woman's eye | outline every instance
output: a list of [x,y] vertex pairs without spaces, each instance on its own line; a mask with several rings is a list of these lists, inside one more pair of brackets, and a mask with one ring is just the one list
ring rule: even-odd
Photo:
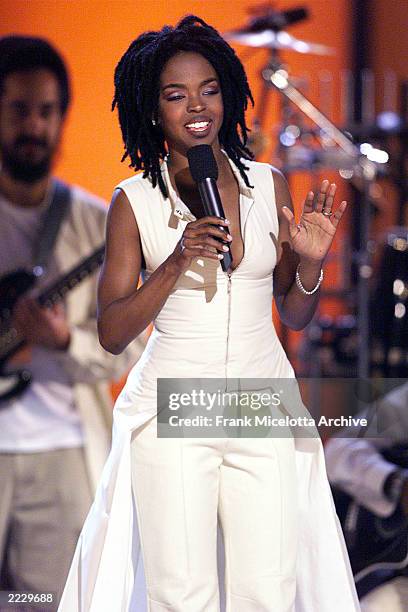
[[[166,98],[167,101],[175,101],[183,99],[185,96],[182,94],[173,94]],[[202,92],[202,95],[215,95],[219,93],[219,89],[212,89],[210,90],[206,90]]]

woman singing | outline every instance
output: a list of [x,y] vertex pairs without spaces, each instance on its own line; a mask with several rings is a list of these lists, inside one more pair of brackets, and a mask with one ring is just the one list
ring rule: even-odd
[[[119,353],[153,321],[153,330],[141,360],[135,365],[115,406],[112,449],[94,503],[81,535],[59,611],[124,612],[151,612],[220,612],[220,581],[217,569],[217,524],[221,530],[225,552],[225,608],[227,612],[355,612],[359,608],[349,564],[326,476],[320,440],[285,437],[157,437],[157,378],[294,379],[294,373],[274,330],[271,313],[273,296],[283,323],[298,331],[311,320],[317,304],[323,274],[322,267],[347,203],[334,206],[336,186],[324,180],[316,199],[310,191],[297,224],[286,182],[280,173],[268,165],[254,162],[246,145],[247,130],[244,113],[252,97],[242,64],[218,32],[197,17],[187,16],[175,27],[142,34],[132,43],[116,67],[114,104],[117,108],[126,152],[133,168],[144,172],[121,183],[115,191],[108,218],[106,255],[99,286],[99,331],[101,344],[112,353]],[[199,143],[211,146],[218,168],[218,187],[226,218],[203,216],[200,196],[189,169],[187,151]],[[219,262],[229,251],[233,264],[224,272]],[[139,577],[142,559],[145,578]],[[141,271],[144,283],[136,286]]]

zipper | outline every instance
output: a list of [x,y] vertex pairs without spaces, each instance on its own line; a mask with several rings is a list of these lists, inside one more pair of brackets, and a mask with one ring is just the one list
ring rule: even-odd
[[227,273],[228,281],[227,287],[228,305],[227,328],[226,348],[225,359],[225,368],[226,390],[227,391],[228,366],[229,348],[230,327],[231,309],[231,277],[242,264],[243,260],[245,256],[245,238],[248,215],[255,201],[252,201],[247,213],[242,231],[243,251],[243,256],[240,263],[233,271]]
[[231,308],[231,272],[227,273],[227,277],[228,275],[227,288],[228,305],[227,316],[227,333],[226,344],[225,365],[225,372],[226,386],[227,388],[228,367],[229,345],[230,328]]

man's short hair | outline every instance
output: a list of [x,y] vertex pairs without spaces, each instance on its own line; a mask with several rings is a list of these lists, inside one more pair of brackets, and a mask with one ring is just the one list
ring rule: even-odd
[[41,38],[16,35],[11,35],[0,38],[0,96],[3,91],[4,82],[8,75],[17,72],[28,72],[43,68],[48,70],[54,74],[59,84],[61,114],[65,114],[69,105],[71,96],[69,77],[64,61],[61,56],[53,46],[46,40]]

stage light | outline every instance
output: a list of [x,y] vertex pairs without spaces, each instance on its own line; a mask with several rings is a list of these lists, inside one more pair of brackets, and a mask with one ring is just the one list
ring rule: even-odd
[[399,301],[396,305],[395,303],[395,312],[394,310],[395,317],[400,319],[404,317],[406,312],[406,308],[405,305],[400,302]]

